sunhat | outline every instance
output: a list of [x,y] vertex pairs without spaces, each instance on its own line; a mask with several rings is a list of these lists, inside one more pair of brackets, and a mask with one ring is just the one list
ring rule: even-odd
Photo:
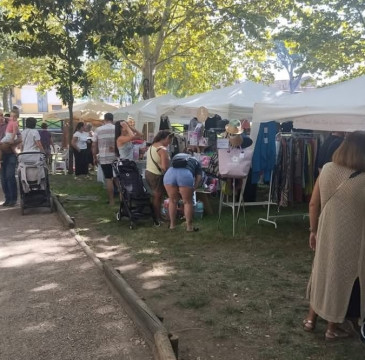
[[197,118],[200,123],[204,123],[208,117],[209,115],[208,109],[202,106],[198,108],[197,113]]
[[230,134],[241,134],[243,131],[241,124],[242,123],[238,120],[230,120],[228,124],[225,127],[226,132]]

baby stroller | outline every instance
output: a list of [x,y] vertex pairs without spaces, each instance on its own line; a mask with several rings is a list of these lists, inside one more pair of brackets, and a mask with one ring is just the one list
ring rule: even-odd
[[113,163],[113,169],[118,180],[118,185],[121,198],[119,210],[116,214],[116,219],[120,221],[122,217],[128,217],[130,221],[129,229],[134,229],[136,220],[151,216],[155,225],[159,224],[155,216],[149,194],[144,186],[143,181],[136,163],[133,161],[126,159],[121,160],[118,160]]
[[21,212],[24,216],[24,210],[28,208],[43,207],[49,207],[51,212],[53,211],[53,205],[51,197],[49,185],[48,170],[46,162],[46,154],[38,152],[24,152],[19,154],[18,155],[18,176],[21,204]]

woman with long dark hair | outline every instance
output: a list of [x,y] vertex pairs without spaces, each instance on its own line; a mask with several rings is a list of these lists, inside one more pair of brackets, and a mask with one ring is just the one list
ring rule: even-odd
[[138,131],[133,127],[129,125],[125,120],[115,122],[115,137],[116,145],[115,147],[116,151],[116,155],[122,159],[126,159],[133,160],[133,145],[132,141],[139,140],[143,138],[143,134]]
[[83,122],[79,122],[76,126],[75,132],[74,132],[71,144],[74,150],[75,164],[75,176],[84,175],[88,175],[88,161],[87,146],[88,134],[85,130],[85,126]]

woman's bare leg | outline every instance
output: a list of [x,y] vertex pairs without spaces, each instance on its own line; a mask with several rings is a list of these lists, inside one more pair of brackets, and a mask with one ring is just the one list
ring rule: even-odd
[[154,211],[157,221],[160,221],[161,219],[161,206],[162,202],[163,192],[159,191],[154,191],[153,195],[153,199],[152,202]]
[[176,220],[177,206],[179,199],[179,190],[177,186],[171,185],[165,185],[165,188],[169,198],[169,211],[170,225],[170,229],[171,229],[175,228],[176,224]]
[[181,195],[184,205],[184,213],[186,220],[187,227],[187,231],[193,231],[193,188],[187,187],[179,187],[179,191]]
[[304,330],[309,331],[315,330],[314,329],[316,324],[317,316],[317,315],[310,305],[309,310],[307,316],[303,322],[303,324]]

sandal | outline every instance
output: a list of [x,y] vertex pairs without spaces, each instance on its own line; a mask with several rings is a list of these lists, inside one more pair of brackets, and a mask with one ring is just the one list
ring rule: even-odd
[[351,337],[351,334],[345,331],[340,328],[337,328],[337,329],[333,331],[331,330],[326,330],[325,335],[325,340],[328,341],[334,341],[343,339]]
[[308,319],[304,319],[303,322],[303,330],[309,332],[310,332],[314,331],[315,327],[315,321],[310,320]]

